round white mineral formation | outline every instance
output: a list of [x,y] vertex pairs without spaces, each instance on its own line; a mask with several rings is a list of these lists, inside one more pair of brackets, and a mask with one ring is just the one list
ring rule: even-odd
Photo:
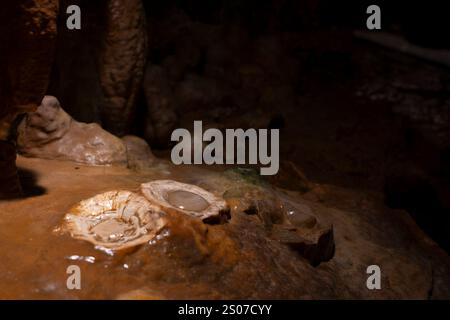
[[166,224],[166,220],[163,213],[159,207],[152,204],[145,198],[137,194],[127,191],[110,191],[82,201],[68,212],[65,217],[65,224],[72,237],[79,239],[88,241],[101,248],[115,250],[127,248],[148,242],[153,239]]
[[158,205],[164,208],[170,208],[187,215],[204,220],[209,220],[214,221],[216,217],[217,219],[229,215],[229,208],[225,200],[197,186],[170,180],[156,180],[141,185],[141,190],[144,195],[149,201]]

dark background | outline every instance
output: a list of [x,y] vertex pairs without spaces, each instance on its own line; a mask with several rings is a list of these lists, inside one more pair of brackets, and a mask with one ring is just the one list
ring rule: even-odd
[[[145,1],[149,42],[147,69],[149,81],[144,82],[130,132],[145,138],[159,156],[166,156],[170,146],[170,131],[177,127],[192,128],[192,120],[203,120],[205,126],[221,128],[271,127],[281,129],[281,161],[294,163],[311,181],[371,192],[382,192],[387,206],[408,210],[422,228],[448,251],[450,247],[448,235],[450,228],[450,129],[450,73],[447,67],[410,56],[357,39],[352,33],[356,30],[366,30],[366,7],[371,4],[380,5],[382,14],[382,31],[398,35],[417,45],[429,48],[450,49],[448,12],[443,1],[410,1],[252,0],[244,1],[230,0],[214,1],[175,0],[171,1]],[[57,96],[65,110],[80,121],[103,123],[98,108],[101,98],[97,69],[97,54],[104,29],[104,1],[62,1],[61,8],[69,4],[79,4],[83,11],[82,31],[74,32],[61,28],[58,35],[57,56],[48,93]],[[151,99],[145,94],[146,85],[160,93]],[[61,15],[60,25],[65,26],[65,16]]]

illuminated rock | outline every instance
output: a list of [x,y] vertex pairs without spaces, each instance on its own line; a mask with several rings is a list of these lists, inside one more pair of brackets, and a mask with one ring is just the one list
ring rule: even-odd
[[57,98],[50,96],[45,96],[42,101],[36,112],[32,113],[28,113],[18,127],[18,136],[17,141],[19,153],[25,156],[39,158],[48,159],[67,160],[90,165],[127,165],[127,156],[126,147],[122,140],[104,130],[97,123],[90,123],[88,124],[76,121],[62,109]]
[[73,238],[89,241],[101,249],[119,250],[142,244],[152,240],[165,225],[166,221],[163,213],[158,206],[153,205],[143,197],[137,194],[127,191],[110,191],[82,201],[69,212],[65,217],[65,226]]
[[140,189],[148,200],[163,207],[172,209],[195,218],[199,218],[206,222],[211,222],[222,221],[229,215],[229,207],[223,199],[197,186],[178,182],[170,180],[158,180],[143,184]]

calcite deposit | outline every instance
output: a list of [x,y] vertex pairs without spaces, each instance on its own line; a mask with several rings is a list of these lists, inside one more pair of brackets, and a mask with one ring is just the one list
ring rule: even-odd
[[111,191],[83,201],[73,208],[70,211],[65,217],[65,225],[72,237],[90,242],[102,249],[106,249],[119,250],[145,243],[153,239],[166,223],[164,218],[164,214],[159,207],[151,204],[143,197],[128,191]]
[[155,180],[141,185],[141,190],[147,199],[165,208],[170,208],[187,215],[206,221],[220,221],[226,218],[229,213],[229,207],[223,199],[197,186],[169,180]]
[[66,160],[93,165],[115,164],[127,166],[127,157],[126,148],[122,140],[114,136],[101,128],[98,124],[94,123],[89,124],[78,122],[68,115],[61,107],[58,100],[52,96],[45,96],[36,112],[27,114],[18,127],[18,151],[25,156],[49,159],[55,159]]

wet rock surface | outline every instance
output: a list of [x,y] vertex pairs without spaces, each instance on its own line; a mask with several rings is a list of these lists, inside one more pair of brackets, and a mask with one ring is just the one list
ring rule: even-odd
[[[310,262],[314,267],[324,261],[329,261],[333,257],[335,250],[335,246],[332,223],[318,220],[310,206],[280,198],[272,188],[267,185],[255,185],[253,181],[248,180],[244,183],[241,179],[240,188],[234,188],[226,191],[224,196],[234,209],[234,211],[243,212],[248,215],[252,215],[257,216],[264,227],[269,238],[289,246]],[[236,172],[232,172],[232,176],[236,177]]]
[[[57,60],[54,65],[49,93],[58,96],[69,113],[79,120],[105,124],[117,133],[133,123],[132,129],[125,132],[139,135],[154,147],[169,147],[171,131],[177,127],[190,128],[200,113],[206,128],[281,128],[284,143],[281,147],[281,159],[287,159],[303,170],[311,180],[353,188],[387,189],[387,198],[406,198],[403,208],[408,210],[416,204],[415,190],[423,187],[419,181],[407,190],[398,190],[392,180],[402,180],[397,184],[405,186],[418,175],[437,195],[422,203],[420,212],[411,212],[427,232],[445,248],[450,248],[447,237],[449,222],[449,178],[448,70],[398,53],[384,50],[359,41],[345,25],[329,28],[309,15],[324,13],[319,9],[288,1],[282,5],[273,3],[257,8],[258,21],[254,21],[255,9],[252,4],[229,5],[221,2],[211,6],[191,8],[186,3],[118,2],[73,0],[84,8],[85,25],[76,33],[66,30],[64,19],[59,19]],[[309,188],[288,164],[282,168],[275,184],[287,189],[305,191]],[[42,41],[36,41],[36,50],[26,50],[31,56],[46,51],[45,61],[50,61],[52,45],[47,32]],[[46,31],[54,32],[46,2],[42,18],[50,23],[41,27]],[[345,6],[336,7],[330,3],[330,12],[347,11]],[[123,25],[115,23],[113,12],[122,18]],[[149,44],[147,57],[142,45],[146,40]],[[137,103],[135,97],[136,87],[142,91]],[[142,3],[145,8],[146,22],[142,23]],[[396,175],[397,167],[403,167],[400,179]],[[40,83],[23,94],[43,87]],[[73,3],[60,0],[62,8]],[[298,176],[296,183],[288,178],[292,174]],[[8,127],[15,114],[11,114],[6,122]],[[444,227],[432,228],[435,220]],[[125,30],[130,30],[131,40],[124,35]],[[122,40],[128,43],[126,48],[119,46]],[[100,55],[100,73],[96,64]],[[35,68],[49,68],[46,63]],[[121,123],[119,128],[113,128],[114,123]],[[310,24],[319,23],[324,29]],[[30,1],[30,9],[37,1]],[[117,76],[117,84],[110,79]],[[431,215],[429,207],[436,208]],[[231,12],[239,12],[235,18]]]
[[[36,183],[47,191],[43,195],[0,203],[0,229],[2,233],[0,248],[4,254],[0,275],[4,290],[0,294],[1,298],[141,298],[145,299],[220,298],[286,298],[290,299],[339,298],[449,298],[448,288],[450,260],[448,256],[418,228],[405,212],[385,208],[379,198],[330,186],[315,187],[308,193],[271,189],[235,171],[220,174],[199,168],[174,167],[163,163],[140,173],[119,167],[90,167],[61,161],[23,158],[19,157],[18,164],[21,169],[31,171],[37,176]],[[73,239],[70,235],[52,232],[63,220],[64,216],[74,204],[112,189],[137,191],[142,183],[167,178],[198,186],[213,193],[223,194],[232,211],[228,223],[211,225],[183,214],[170,214],[164,231],[151,241],[121,253],[110,255],[86,241]],[[331,260],[312,265],[307,244],[316,242],[320,248],[326,233],[319,230],[332,222],[335,250]],[[66,267],[74,263],[80,266],[83,276],[83,290],[75,292],[66,290]],[[382,269],[382,290],[369,291],[366,287],[366,267],[377,263]],[[263,219],[258,212],[251,214],[245,211],[249,203],[246,193],[252,190],[261,193],[267,213]],[[305,243],[303,247],[292,246],[292,243]],[[282,210],[275,210],[279,203],[283,204]]]
[[229,216],[229,208],[224,199],[205,190],[197,186],[170,180],[155,180],[141,185],[141,190],[146,198],[164,208],[171,208],[178,212],[210,223],[215,222],[224,222]]

